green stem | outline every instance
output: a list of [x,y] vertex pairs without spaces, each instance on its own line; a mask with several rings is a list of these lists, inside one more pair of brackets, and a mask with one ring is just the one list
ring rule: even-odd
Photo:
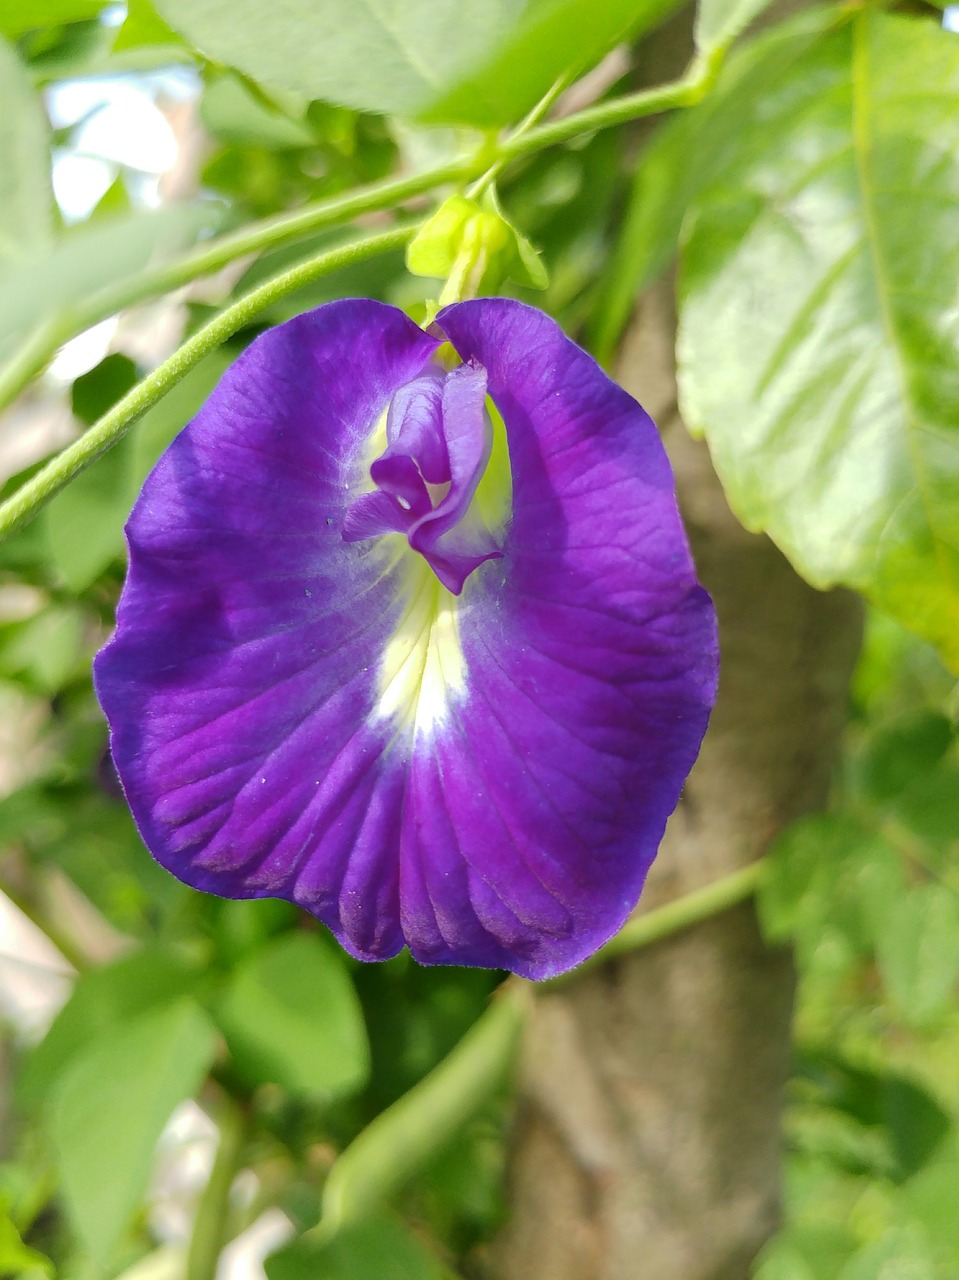
[[733,872],[701,888],[629,920],[611,940],[577,969],[549,981],[548,986],[560,985],[574,978],[584,971],[617,956],[651,945],[716,915],[744,901],[755,893],[766,871],[767,861],[763,858]]
[[20,527],[81,471],[120,440],[136,420],[163,397],[196,364],[274,302],[325,275],[404,245],[418,229],[417,223],[347,244],[313,257],[264,283],[225,309],[184,343],[177,351],[153,371],[83,435],[50,462],[0,506],[0,541]]
[[187,1257],[185,1280],[215,1280],[221,1253],[228,1239],[229,1201],[231,1187],[240,1167],[249,1127],[244,1114],[234,1102],[224,1099],[216,1117],[220,1133],[214,1164],[198,1205]]
[[0,368],[0,412],[17,398],[35,376],[43,370],[64,343],[91,326],[96,320],[75,319],[63,312],[42,321],[27,337],[7,363]]
[[699,104],[718,76],[722,51],[715,51],[706,56],[697,56],[683,78],[669,84],[604,101],[562,119],[548,123],[508,138],[499,145],[497,159],[503,162],[570,140],[583,134],[619,125],[637,119],[674,109]]
[[321,1222],[305,1235],[316,1243],[324,1243],[405,1184],[479,1110],[502,1083],[516,1052],[531,992],[527,984],[510,979],[495,993],[489,1006],[449,1054],[411,1090],[375,1118],[336,1160],[324,1185]]
[[[571,81],[567,75],[556,80],[550,88],[508,136],[508,141],[524,136],[538,123]],[[467,195],[473,199],[478,199],[486,188],[494,181],[506,164],[505,159],[499,158],[468,188]]]
[[628,922],[616,937],[576,971],[535,985],[512,979],[503,984],[490,1005],[450,1054],[408,1093],[372,1121],[334,1163],[324,1188],[321,1221],[305,1237],[323,1244],[388,1197],[413,1177],[479,1108],[503,1080],[516,1052],[534,990],[549,990],[574,979],[586,969],[625,952],[645,947],[729,909],[754,893],[765,872],[765,860],[759,860],[685,896]]
[[349,221],[365,213],[396,208],[410,198],[450,182],[465,180],[477,171],[476,159],[460,159],[409,177],[373,184],[343,196],[316,202],[294,212],[257,221],[200,246],[176,260],[139,273],[96,292],[76,306],[42,323],[29,337],[24,345],[0,372],[0,410],[16,398],[31,379],[41,372],[64,343],[96,324],[134,304],[164,294],[218,270],[245,255],[280,247],[308,234]]
[[140,273],[97,292],[88,299],[42,323],[0,373],[0,410],[7,406],[46,365],[66,341],[126,307],[166,293],[216,271],[244,255],[279,247],[321,229],[347,222],[365,213],[395,208],[403,202],[445,184],[477,179],[481,191],[509,161],[584,134],[699,101],[715,80],[721,56],[719,51],[694,61],[685,77],[669,85],[608,100],[552,123],[530,127],[549,106],[562,85],[558,82],[515,130],[499,144],[485,144],[472,154],[408,177],[376,183],[343,196],[316,202],[299,210],[255,222],[192,250],[177,260]]

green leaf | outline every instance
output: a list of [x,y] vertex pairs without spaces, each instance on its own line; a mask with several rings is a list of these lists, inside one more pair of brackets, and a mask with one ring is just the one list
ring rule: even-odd
[[[45,508],[40,517],[51,561],[70,590],[77,594],[95,581],[109,564],[124,555],[122,528],[139,488],[133,469],[134,446],[128,437],[81,474]],[[112,354],[74,383],[72,395],[74,412],[89,426],[137,383],[136,365],[127,356]]]
[[315,145],[318,139],[316,133],[302,117],[302,110],[298,115],[286,114],[277,107],[271,107],[258,97],[232,72],[212,76],[203,93],[200,110],[202,122],[213,136],[228,142],[251,143],[274,149],[297,148]]
[[757,1261],[757,1268],[754,1274],[756,1280],[817,1280],[816,1273],[791,1242],[781,1242],[777,1237],[765,1248]]
[[143,1199],[153,1166],[156,1144],[174,1108],[195,1093],[213,1061],[217,1035],[205,1014],[193,1001],[185,1000],[113,1027],[110,1035],[89,1044],[76,1058],[56,1086],[50,1102],[49,1126],[57,1155],[66,1205],[82,1242],[97,1264],[104,1266],[123,1229]]
[[30,1052],[20,1076],[17,1094],[20,1104],[28,1109],[42,1106],[63,1074],[83,1051],[92,1050],[97,1043],[108,1044],[138,1015],[157,1006],[169,1005],[196,989],[199,976],[167,952],[154,948],[145,948],[122,958],[110,966],[84,974],[79,978],[71,996],[52,1024],[43,1040]]
[[914,1227],[892,1227],[877,1240],[871,1242],[858,1252],[839,1273],[839,1280],[938,1280],[940,1273],[936,1266],[924,1234]]
[[922,710],[905,715],[875,733],[869,740],[861,756],[854,766],[857,785],[870,802],[882,804],[889,801],[901,793],[913,782],[926,776],[934,769],[955,739],[955,730],[950,720],[938,712]]
[[814,815],[792,824],[770,850],[769,868],[757,894],[757,906],[764,933],[772,942],[794,939],[802,956],[809,960],[816,953],[827,925],[839,930],[857,951],[871,951],[878,933],[884,928],[887,914],[900,897],[903,879],[901,861],[895,850],[882,838],[846,815]]
[[136,495],[131,473],[131,450],[128,440],[123,440],[89,468],[78,476],[42,511],[40,516],[51,560],[64,584],[73,594],[83,591],[115,560],[122,558],[124,551],[122,528]]
[[[0,262],[20,259],[47,248],[52,237],[52,194],[50,180],[50,157],[47,121],[40,101],[33,89],[25,69],[11,47],[0,38]],[[17,8],[21,13],[30,8],[17,2]],[[0,30],[4,30],[3,13],[0,9]]]
[[909,786],[894,798],[893,811],[912,834],[927,842],[927,852],[931,853],[937,865],[945,870],[956,866],[959,852],[959,761],[949,755],[923,777],[916,777]]
[[128,0],[126,7],[126,15],[117,33],[113,46],[113,54],[146,46],[157,46],[175,51],[187,52],[180,38],[160,17],[150,0]]
[[207,56],[236,68],[264,84],[360,109],[491,127],[514,121],[535,103],[558,77],[589,67],[626,36],[655,25],[677,6],[677,0],[530,0],[412,0],[388,5],[372,0],[289,0],[281,7],[265,7],[257,0],[156,0],[161,16]]
[[953,219],[959,199],[959,41],[933,21],[869,10],[822,37],[804,20],[766,40],[716,104],[699,156],[710,172],[688,218],[681,279],[680,382],[685,421],[706,436],[729,501],[747,528],[767,531],[811,584],[852,586],[940,647],[947,661],[959,668],[959,246]]
[[13,677],[30,689],[48,695],[55,694],[82,669],[89,656],[85,643],[87,623],[81,610],[75,604],[52,604],[25,620],[0,625],[0,672]]
[[911,1178],[930,1163],[931,1158],[939,1152],[952,1127],[950,1117],[927,1091],[905,1077],[890,1075],[884,1081],[884,1117],[890,1133],[893,1152],[897,1164],[896,1179],[903,1182]]
[[954,1211],[959,1201],[959,1132],[954,1130],[949,1139],[937,1152],[936,1157],[899,1190],[903,1206],[923,1226],[937,1250],[941,1250],[946,1260],[953,1263],[959,1255],[959,1215]]
[[163,18],[207,57],[234,67],[266,85],[364,110],[412,115],[486,51],[516,9],[508,0],[404,0],[403,4],[384,5],[378,0],[288,0],[281,6],[266,6],[259,0],[158,0],[156,7]]
[[130,433],[131,467],[135,490],[139,490],[147,475],[168,445],[196,414],[209,396],[227,367],[236,359],[237,348],[228,344],[212,352],[187,373],[164,397],[138,420]]
[[300,1240],[272,1255],[264,1264],[268,1280],[446,1280],[450,1273],[395,1215],[380,1210],[371,1214],[361,1222],[345,1230],[325,1245]]
[[113,218],[106,218],[72,228],[48,251],[0,268],[0,352],[5,352],[43,320],[67,310],[102,289],[136,277],[145,268],[171,256],[219,221],[219,210],[207,206],[183,205]]
[[810,1226],[787,1226],[778,1232],[761,1252],[753,1280],[834,1280],[840,1268],[848,1258],[854,1246],[849,1236],[823,1225],[817,1224]]
[[31,0],[27,3],[22,0],[0,0],[0,33],[10,37],[18,37],[32,30],[95,19],[111,0]]
[[913,887],[889,910],[884,928],[878,937],[877,956],[881,974],[890,994],[910,1024],[921,1027],[941,1016],[948,1010],[959,973],[959,898],[938,883]]
[[802,1055],[803,1078],[816,1088],[825,1107],[840,1112],[864,1126],[884,1129],[888,1135],[889,1150],[893,1163],[888,1172],[900,1183],[912,1177],[933,1158],[951,1130],[951,1118],[929,1093],[912,1079],[886,1070],[880,1072],[861,1068],[828,1051]]
[[610,49],[627,38],[634,39],[657,25],[679,6],[682,0],[604,0],[600,5],[593,0],[531,0],[518,15],[517,6],[506,12],[516,15],[512,24],[503,23],[498,41],[492,48],[480,50],[465,76],[444,77],[444,88],[433,102],[427,101],[420,113],[424,119],[441,122],[454,121],[490,128],[515,122],[533,106],[560,76],[571,77],[597,63]]
[[75,380],[71,390],[71,406],[74,414],[87,426],[92,425],[138,382],[138,371],[135,362],[127,356],[120,353],[110,353],[92,369]]
[[238,1069],[254,1083],[274,1082],[300,1097],[326,1099],[352,1094],[364,1086],[370,1072],[369,1049],[360,1006],[341,957],[314,935],[298,933],[271,942],[236,970],[216,1014]]
[[690,153],[695,138],[696,116],[683,111],[658,127],[638,158],[623,225],[603,274],[599,299],[586,324],[588,345],[600,363],[609,364],[632,314],[638,295],[664,271],[676,254],[683,218],[699,176],[698,165],[690,163]]
[[0,1275],[14,1277],[18,1280],[40,1280],[41,1277],[51,1278],[55,1275],[53,1264],[48,1258],[24,1244],[14,1222],[10,1218],[4,1205],[0,1200]]

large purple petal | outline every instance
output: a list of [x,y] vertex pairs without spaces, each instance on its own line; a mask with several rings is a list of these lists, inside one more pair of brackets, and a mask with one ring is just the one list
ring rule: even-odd
[[175,440],[147,481],[127,526],[131,566],[118,612],[116,633],[94,666],[98,693],[111,726],[114,758],[144,841],[160,862],[193,886],[225,896],[289,896],[316,912],[358,955],[380,957],[400,950],[397,833],[403,766],[388,726],[367,723],[378,695],[372,673],[405,605],[396,574],[374,544],[346,545],[341,537],[345,511],[362,479],[358,469],[372,431],[396,391],[419,374],[438,344],[398,311],[369,300],[331,304],[261,336],[230,369],[200,414]]
[[713,606],[697,582],[676,506],[672,475],[649,416],[544,314],[506,299],[486,299],[449,307],[437,319],[461,356],[487,368],[489,391],[506,424],[513,481],[513,517],[502,560],[482,567],[465,583],[458,623],[466,680],[437,741],[414,751],[410,772],[401,878],[404,930],[419,934],[418,955],[448,961],[467,949],[533,977],[548,976],[580,960],[612,935],[632,908],[701,740],[715,693],[717,652]]
[[150,476],[128,526],[132,563],[114,638],[97,660],[97,687],[113,730],[113,750],[134,814],[153,854],[184,881],[229,896],[284,895],[319,915],[355,956],[383,959],[406,942],[421,961],[504,966],[540,978],[572,966],[612,934],[631,909],[705,727],[716,681],[714,620],[709,600],[696,584],[660,443],[647,416],[541,313],[505,300],[483,300],[448,308],[440,320],[462,357],[484,368],[509,438],[514,503],[501,558],[478,565],[457,601],[400,537],[344,542],[346,511],[369,481],[368,439],[392,397],[421,373],[436,344],[398,312],[371,302],[338,302],[266,334],[244,355]]

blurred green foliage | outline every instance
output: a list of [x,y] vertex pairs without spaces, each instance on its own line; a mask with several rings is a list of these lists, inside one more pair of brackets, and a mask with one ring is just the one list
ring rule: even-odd
[[928,649],[881,615],[873,616],[857,676],[848,750],[831,813],[796,823],[776,845],[758,903],[768,939],[795,945],[799,972],[795,1073],[787,1108],[787,1228],[766,1249],[756,1280],[853,1280],[890,1275],[953,1280],[959,1272],[959,1050],[959,729],[946,713],[955,686]]

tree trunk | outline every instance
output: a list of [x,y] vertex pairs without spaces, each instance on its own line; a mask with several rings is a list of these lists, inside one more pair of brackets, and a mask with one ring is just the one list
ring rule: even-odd
[[[509,1167],[510,1218],[493,1251],[494,1273],[501,1280],[743,1280],[755,1256],[778,1223],[781,1099],[789,1067],[793,971],[789,953],[764,946],[751,901],[642,951],[615,960],[538,997],[527,1037]],[[702,751],[668,831],[642,900],[642,911],[701,887],[761,856],[777,833],[800,815],[823,807],[845,717],[847,689],[860,638],[859,600],[846,593],[819,594],[802,582],[768,540],[745,533],[729,513],[704,447],[687,437],[677,411],[674,357],[675,317],[671,280],[647,293],[622,352],[619,380],[644,404],[665,432],[701,577],[715,599],[719,617],[722,660],[719,700]]]

